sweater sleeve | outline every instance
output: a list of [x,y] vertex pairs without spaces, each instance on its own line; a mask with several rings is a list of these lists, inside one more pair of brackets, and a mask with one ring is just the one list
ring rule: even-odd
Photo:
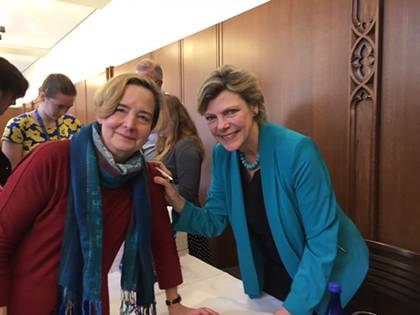
[[180,195],[189,201],[195,203],[198,198],[201,170],[202,158],[196,143],[193,140],[187,139],[179,141],[175,148],[175,157],[177,182],[177,188]]
[[[0,194],[0,306],[8,305],[11,277],[11,259],[20,243],[31,229],[33,223],[44,209],[48,208],[57,191],[57,185],[62,184],[56,179],[60,176],[52,176],[63,167],[68,167],[64,162],[62,165],[57,157],[65,155],[67,144],[64,142],[59,144],[47,143],[41,146],[26,157],[18,166],[11,175]],[[55,148],[60,147],[58,151]]]
[[162,187],[153,182],[153,177],[158,176],[153,167],[149,167],[149,188],[152,212],[152,229],[151,242],[154,265],[160,289],[166,289],[174,287],[182,283],[182,276],[180,264],[174,238],[173,238],[171,225],[168,212],[167,210]]
[[337,251],[337,243],[339,224],[337,212],[337,204],[326,166],[317,148],[311,139],[306,138],[298,144],[295,151],[292,169],[292,175],[295,194],[303,228],[306,236],[306,240],[299,268],[294,276],[290,292],[284,303],[285,308],[293,315],[309,315],[320,303],[325,293],[328,280],[330,277]]

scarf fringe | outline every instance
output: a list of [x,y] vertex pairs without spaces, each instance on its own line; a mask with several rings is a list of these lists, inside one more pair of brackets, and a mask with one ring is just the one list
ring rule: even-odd
[[77,305],[77,300],[75,297],[76,295],[68,289],[64,288],[62,292],[61,302],[57,314],[64,315],[94,315],[92,314],[98,315],[102,315],[102,306],[101,301],[92,301],[84,300],[81,305]]
[[57,314],[67,315],[71,315],[75,313],[74,295],[71,291],[66,288],[63,288],[62,291],[60,299],[62,301],[60,302]]
[[121,294],[121,298],[120,315],[128,315],[132,314],[137,315],[156,315],[156,304],[154,301],[152,304],[148,305],[141,306],[137,304],[136,292],[132,291],[122,291]]
[[82,311],[82,315],[94,315],[92,314],[98,315],[102,315],[102,308],[101,301],[89,301],[85,300],[83,303]]

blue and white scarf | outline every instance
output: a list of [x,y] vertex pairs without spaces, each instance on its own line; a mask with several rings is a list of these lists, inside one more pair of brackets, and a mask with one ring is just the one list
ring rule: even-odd
[[[122,263],[122,272],[121,281],[122,297],[120,314],[156,314],[154,291],[154,276],[150,248],[151,213],[147,190],[147,182],[144,159],[141,155],[131,158],[127,165],[116,164],[109,153],[103,145],[99,133],[99,125],[95,122],[85,126],[72,138],[70,146],[70,182],[67,200],[67,210],[58,281],[60,290],[57,313],[68,315],[89,314],[101,315],[102,244],[103,228],[101,189],[101,184],[107,187],[119,187],[132,178],[134,216],[125,241]],[[106,160],[115,169],[120,169],[119,176],[115,176],[115,172],[109,172],[109,167],[104,168],[98,160],[97,155]]]

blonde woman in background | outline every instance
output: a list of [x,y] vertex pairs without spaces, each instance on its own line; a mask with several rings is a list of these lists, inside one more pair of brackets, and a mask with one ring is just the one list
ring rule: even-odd
[[59,140],[71,137],[80,130],[81,123],[77,118],[66,113],[73,105],[77,93],[74,85],[70,79],[63,74],[56,74],[50,74],[44,81],[40,89],[40,105],[34,110],[30,112],[21,114],[11,119],[5,128],[2,140],[2,149],[4,153],[9,159],[13,170],[26,154],[39,144],[51,140]]
[[[204,150],[202,142],[198,134],[196,127],[187,110],[177,97],[172,95],[164,95],[164,102],[160,119],[155,130],[158,134],[158,139],[156,143],[156,150],[157,154],[155,159],[164,163],[166,167],[170,170],[174,178],[178,192],[187,200],[199,206],[199,189],[201,173],[201,166],[204,155]],[[207,238],[203,236],[188,234],[188,246],[190,254],[206,262],[210,263]]]

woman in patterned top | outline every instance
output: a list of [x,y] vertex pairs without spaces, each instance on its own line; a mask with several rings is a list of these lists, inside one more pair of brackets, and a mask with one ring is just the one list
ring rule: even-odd
[[21,161],[24,156],[40,143],[50,140],[58,140],[72,137],[75,133],[79,131],[81,124],[79,120],[66,112],[72,107],[76,96],[76,89],[71,80],[66,76],[62,74],[50,74],[44,81],[40,89],[40,94],[41,102],[38,108],[31,112],[21,114],[11,119],[4,130],[2,148],[3,151],[10,161],[13,169]]

